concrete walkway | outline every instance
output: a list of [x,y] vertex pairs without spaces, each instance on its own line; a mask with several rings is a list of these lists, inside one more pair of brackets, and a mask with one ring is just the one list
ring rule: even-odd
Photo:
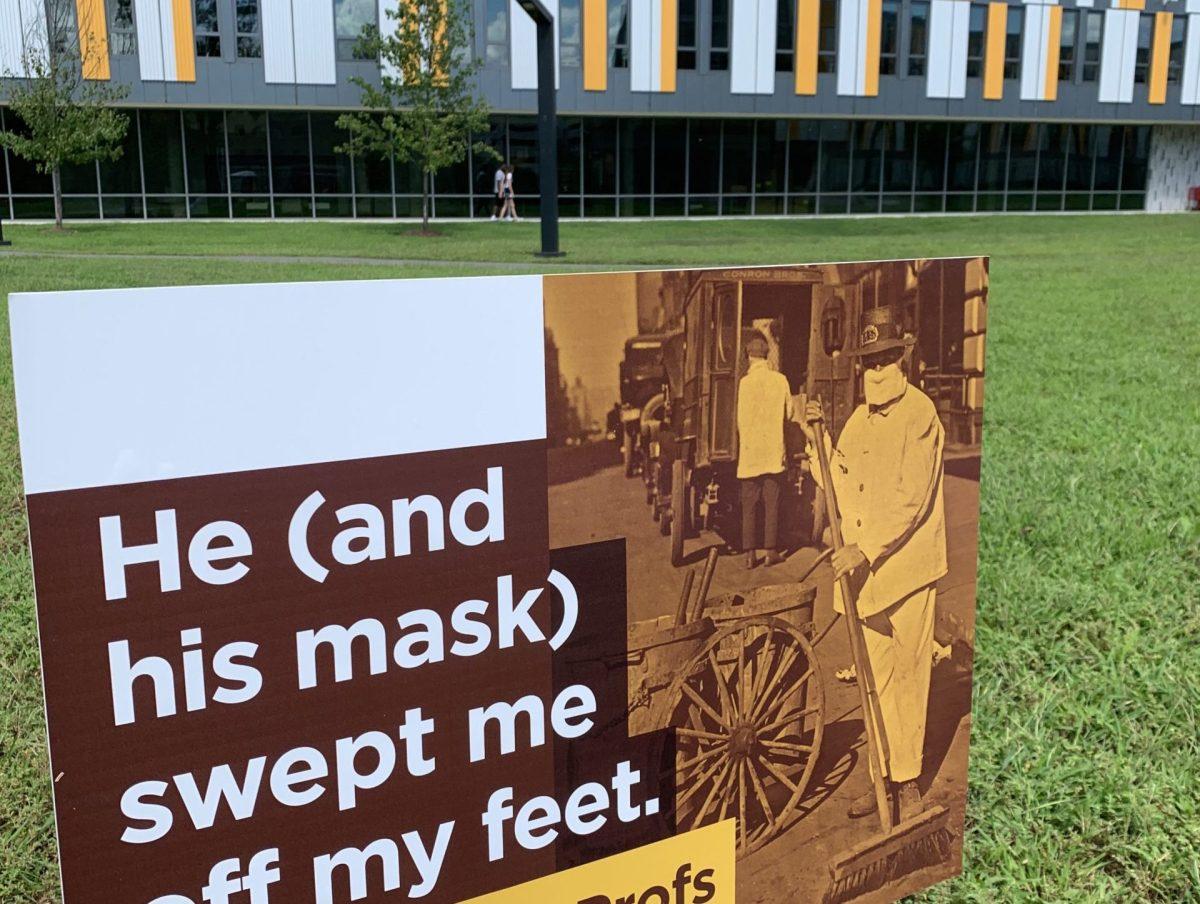
[[189,261],[218,261],[242,263],[303,264],[389,266],[474,267],[501,269],[522,273],[552,270],[606,270],[629,269],[611,264],[599,264],[577,261],[568,263],[560,260],[554,261],[538,257],[531,252],[529,262],[499,261],[407,258],[397,259],[370,257],[231,254],[128,253],[52,251],[10,249],[0,253],[1,257],[99,259],[128,261],[135,260],[158,261],[182,260]]

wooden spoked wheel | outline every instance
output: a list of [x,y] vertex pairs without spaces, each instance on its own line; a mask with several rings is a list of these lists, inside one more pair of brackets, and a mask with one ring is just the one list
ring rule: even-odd
[[672,682],[668,699],[676,702],[668,723],[676,728],[675,815],[678,832],[736,816],[738,857],[756,850],[790,824],[812,774],[819,752],[824,726],[824,694],[819,668],[808,639],[794,626],[779,617],[750,617],[731,623],[712,634]]

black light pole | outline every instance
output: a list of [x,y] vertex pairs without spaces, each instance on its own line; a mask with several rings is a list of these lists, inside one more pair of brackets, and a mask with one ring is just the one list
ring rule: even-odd
[[2,217],[0,217],[0,247],[5,246],[11,246],[11,241],[5,239],[3,234]]
[[518,0],[519,4],[535,23],[537,28],[538,84],[538,134],[540,169],[539,180],[540,202],[541,245],[539,256],[552,257],[561,256],[558,241],[557,156],[557,128],[555,62],[554,17],[540,0]]

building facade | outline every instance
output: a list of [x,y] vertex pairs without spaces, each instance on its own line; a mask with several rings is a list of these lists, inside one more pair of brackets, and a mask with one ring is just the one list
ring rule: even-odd
[[[1200,185],[1200,0],[1064,0],[1056,3],[953,0],[546,0],[558,20],[559,183],[563,216],[700,216],[934,212],[1185,209],[1190,185]],[[64,174],[67,217],[402,217],[420,215],[419,177],[410,164],[338,155],[337,111],[356,108],[360,92],[350,77],[378,78],[378,62],[358,58],[357,37],[367,24],[389,28],[388,0],[0,0],[0,74],[19,79],[26,51],[47,39],[47,21],[70,21],[71,37],[81,43],[87,78],[125,84],[133,120],[119,161],[75,168]],[[471,0],[475,53],[483,62],[479,88],[496,112],[487,142],[515,165],[517,198],[537,191],[535,35],[533,25],[514,0]],[[470,158],[436,177],[434,215],[441,217],[489,216],[494,163]],[[9,153],[0,169],[0,214],[20,219],[52,215],[49,180]],[[22,127],[4,101],[0,78],[0,115],[6,128]]]

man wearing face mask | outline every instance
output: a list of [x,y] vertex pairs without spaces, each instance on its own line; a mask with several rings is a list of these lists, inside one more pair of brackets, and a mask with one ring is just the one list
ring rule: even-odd
[[[902,821],[921,813],[919,788],[933,652],[936,583],[947,571],[943,484],[944,431],[932,400],[908,380],[901,361],[916,339],[904,334],[894,312],[886,306],[864,312],[859,347],[848,353],[861,361],[865,401],[848,418],[834,447],[826,436],[832,478],[841,516],[844,545],[832,558],[835,576],[850,575],[864,629],[865,644],[879,696],[881,716],[889,754],[886,766],[894,808]],[[850,816],[865,816],[875,811],[875,797],[870,790],[850,806]],[[815,442],[811,421],[824,419],[820,402],[808,403],[803,426],[811,444]],[[834,608],[844,613],[839,583],[834,581]]]

